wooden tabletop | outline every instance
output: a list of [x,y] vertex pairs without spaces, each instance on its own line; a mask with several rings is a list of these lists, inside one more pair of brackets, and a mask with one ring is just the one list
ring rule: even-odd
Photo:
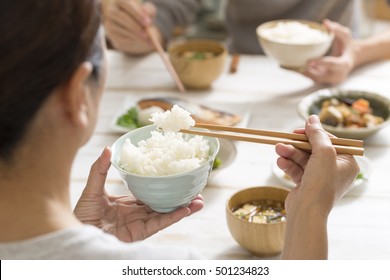
[[[157,54],[134,58],[109,50],[108,57],[108,72],[107,87],[102,99],[99,118],[95,132],[90,140],[78,153],[72,171],[71,199],[74,206],[77,201],[86,182],[90,167],[106,145],[111,145],[121,134],[112,123],[116,115],[141,98],[161,96],[174,96],[241,114],[243,119],[239,125],[253,128],[291,132],[295,128],[303,126],[304,120],[297,114],[297,104],[305,96],[321,88],[298,73],[282,69],[272,60],[263,56],[241,56],[236,74],[229,74],[230,57],[228,58],[225,71],[219,79],[215,81],[210,89],[202,91],[189,91],[184,94],[178,92],[175,85]],[[203,210],[158,233],[145,241],[155,244],[182,246],[189,246],[197,250],[207,259],[255,259],[252,255],[238,245],[230,234],[226,224],[225,207],[227,198],[239,189],[252,186],[275,185],[287,186],[272,172],[276,157],[274,146],[244,142],[225,142],[223,146],[225,166],[212,172],[208,184],[202,193],[206,204]],[[355,187],[337,203],[329,218],[329,259],[389,259],[390,252],[390,127],[386,127],[375,135],[365,140],[365,156],[362,163],[369,178],[361,184]],[[364,67],[354,72],[347,81],[339,86],[342,88],[374,91],[390,97],[390,60]],[[130,194],[123,184],[116,170],[111,167],[106,184],[107,191],[112,194]]]

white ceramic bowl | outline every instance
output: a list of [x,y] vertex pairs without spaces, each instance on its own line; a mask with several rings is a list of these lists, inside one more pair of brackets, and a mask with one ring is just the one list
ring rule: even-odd
[[306,120],[311,114],[318,114],[320,111],[322,102],[328,99],[333,98],[339,99],[346,98],[355,100],[361,98],[368,100],[373,110],[374,115],[382,117],[385,121],[381,124],[372,127],[354,128],[334,127],[329,125],[323,124],[324,129],[336,136],[345,138],[358,139],[364,139],[376,133],[390,122],[390,99],[377,93],[357,90],[351,90],[332,88],[322,89],[311,94],[303,98],[298,105],[298,112],[301,117]]
[[209,141],[210,151],[209,159],[201,166],[193,170],[178,174],[167,176],[143,176],[130,173],[122,169],[118,164],[122,147],[125,140],[129,138],[135,146],[140,141],[151,137],[151,132],[157,128],[153,125],[143,127],[133,130],[125,134],[116,140],[112,146],[112,157],[111,161],[113,165],[118,171],[124,183],[135,197],[154,210],[158,212],[165,213],[170,212],[180,207],[187,206],[205,187],[213,165],[214,160],[219,150],[220,145],[217,138],[205,137]]
[[[256,31],[258,40],[265,54],[274,59],[279,63],[281,67],[293,70],[302,71],[309,60],[320,57],[326,54],[330,47],[334,38],[334,34],[329,32],[323,25],[316,22],[301,20],[297,20],[277,20],[264,23],[257,27]],[[328,35],[326,40],[322,40],[317,42],[303,43],[289,43],[280,41],[279,38],[272,39],[268,36],[266,36],[265,31],[276,26],[280,22],[284,23],[293,22],[298,22],[307,26],[313,29],[319,30]]]

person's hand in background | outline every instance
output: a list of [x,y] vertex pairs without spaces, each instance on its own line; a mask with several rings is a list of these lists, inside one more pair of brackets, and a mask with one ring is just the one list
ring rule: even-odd
[[335,85],[344,81],[355,67],[355,53],[351,31],[350,29],[335,22],[334,22],[325,19],[324,24],[335,35],[331,53],[330,55],[316,59],[310,61],[307,66],[303,74],[311,79],[315,82],[321,84],[326,84]]
[[137,0],[118,0],[112,1],[104,8],[104,25],[107,36],[112,46],[116,49],[132,55],[143,55],[155,51],[155,49],[146,31],[146,28],[150,28],[153,33],[155,33],[156,37],[163,45],[163,39],[161,33],[153,24],[157,11],[156,6],[149,2],[141,3]]

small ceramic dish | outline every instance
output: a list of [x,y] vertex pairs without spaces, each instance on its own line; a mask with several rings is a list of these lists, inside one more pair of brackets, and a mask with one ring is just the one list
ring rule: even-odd
[[297,109],[300,116],[306,120],[310,115],[314,114],[318,115],[321,110],[323,102],[332,98],[339,100],[346,98],[352,100],[357,100],[361,98],[368,100],[372,109],[372,114],[383,118],[384,122],[378,125],[369,127],[349,128],[323,124],[324,129],[336,136],[344,138],[359,139],[364,139],[376,133],[390,122],[390,99],[378,93],[358,90],[352,90],[332,88],[322,89],[311,94],[303,98],[299,103]]

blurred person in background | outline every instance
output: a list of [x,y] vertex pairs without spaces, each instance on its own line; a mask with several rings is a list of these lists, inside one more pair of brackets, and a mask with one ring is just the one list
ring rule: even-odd
[[[194,22],[202,4],[200,0],[153,0],[143,1],[141,5],[139,0],[105,0],[104,9],[104,21],[107,34],[109,40],[115,48],[130,54],[145,54],[154,51],[153,46],[145,32],[145,27],[152,26],[160,41],[164,45],[168,44],[176,26],[188,26]],[[347,26],[352,26],[352,20],[353,0],[272,0],[226,0],[225,13],[225,24],[229,35],[228,42],[230,53],[261,54],[262,50],[257,40],[256,31],[257,26],[267,21],[279,19],[302,19],[320,22],[327,18]]]
[[[253,54],[263,54],[256,36],[256,27],[267,21],[279,19],[302,19],[320,22],[324,21],[327,28],[335,33],[335,39],[330,53],[325,57],[311,61],[303,74],[317,83],[335,85],[345,80],[352,71],[362,65],[382,59],[388,58],[388,54],[384,54],[387,49],[388,43],[384,42],[388,38],[388,34],[381,37],[374,37],[367,40],[354,40],[352,34],[352,27],[357,24],[357,19],[354,15],[354,0],[279,0],[275,1],[257,0],[226,0],[225,17],[225,23],[229,35],[228,40],[229,49],[231,53]],[[108,39],[114,48],[132,55],[142,55],[156,51],[144,29],[150,26],[163,45],[167,45],[171,39],[173,31],[176,26],[189,26],[196,18],[196,14],[201,7],[201,0],[149,0],[140,4],[139,0],[105,0],[104,11],[104,21]],[[372,53],[373,48],[381,48],[380,52]]]

